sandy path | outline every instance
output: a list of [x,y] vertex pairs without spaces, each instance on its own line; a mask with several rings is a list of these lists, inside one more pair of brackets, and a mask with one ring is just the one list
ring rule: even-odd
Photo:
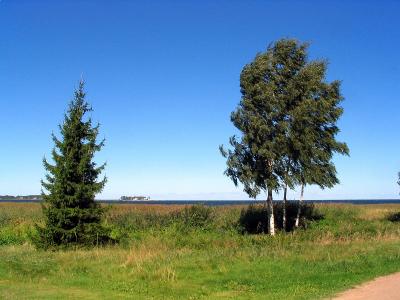
[[340,300],[359,300],[357,299],[369,300],[376,299],[381,300],[385,300],[400,299],[400,273],[396,273],[388,276],[379,277],[369,282],[363,284],[339,294],[333,299]]

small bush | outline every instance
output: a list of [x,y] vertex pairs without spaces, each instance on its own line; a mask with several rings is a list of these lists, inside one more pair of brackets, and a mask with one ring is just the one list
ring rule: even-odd
[[215,225],[215,218],[214,209],[204,205],[195,205],[191,206],[187,206],[168,212],[149,211],[145,212],[135,210],[124,214],[115,214],[108,217],[106,222],[113,224],[124,233],[127,234],[131,233],[135,231],[140,231],[152,229],[158,230],[167,228],[168,227],[174,227],[175,229],[200,228],[204,229]]
[[19,233],[20,232],[15,232],[12,228],[6,227],[5,228],[1,228],[0,233],[0,246],[5,245],[9,245],[22,244],[24,241]]
[[400,212],[396,212],[388,214],[386,218],[388,218],[386,219],[392,222],[400,222]]
[[143,213],[143,212],[132,211],[124,214],[120,214],[108,217],[107,221],[115,225],[119,228],[124,231],[131,231],[142,230],[152,228],[162,228],[170,223],[170,217],[167,215],[154,212],[147,212]]
[[214,217],[214,213],[212,208],[208,206],[202,205],[193,205],[191,206],[187,206],[182,210],[175,213],[175,218],[180,222],[189,227],[204,228],[211,225],[213,221]]
[[[264,205],[249,205],[249,207],[242,210],[240,216],[238,224],[240,232],[253,234],[268,233],[269,229],[267,209]],[[323,219],[323,215],[316,210],[314,204],[303,202],[301,206],[300,222],[299,227],[305,228],[313,221],[315,221]],[[299,203],[294,201],[288,201],[286,207],[286,218],[287,222],[286,227],[286,231],[293,231],[295,228],[295,222]],[[274,202],[274,216],[276,229],[283,230],[283,202],[279,201],[280,202]]]

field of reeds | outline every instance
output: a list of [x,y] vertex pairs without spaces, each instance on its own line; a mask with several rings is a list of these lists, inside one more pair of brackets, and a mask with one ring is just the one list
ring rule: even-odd
[[264,234],[248,234],[238,221],[245,215],[241,206],[214,207],[188,207],[177,205],[117,205],[109,207],[105,222],[112,230],[112,234],[119,240],[119,244],[92,248],[68,249],[53,251],[35,250],[30,241],[35,234],[34,223],[43,223],[39,204],[0,203],[0,299],[279,299],[317,299],[329,297],[340,291],[377,276],[400,271],[400,224],[394,216],[400,209],[400,205],[345,205],[319,204],[314,209],[320,217],[310,221],[303,228],[287,233],[280,232],[275,238]]

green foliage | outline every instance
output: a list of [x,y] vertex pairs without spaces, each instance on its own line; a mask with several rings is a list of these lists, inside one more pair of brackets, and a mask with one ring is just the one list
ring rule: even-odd
[[[269,232],[266,207],[261,205],[249,205],[246,209],[242,209],[238,223],[239,231],[243,233],[248,233],[252,234],[265,233]],[[304,202],[300,204],[294,201],[288,201],[286,205],[286,216],[287,220],[286,231],[293,231],[295,228],[295,221],[299,205],[301,205],[300,227],[305,228],[309,226],[310,222],[322,220],[324,217],[317,209],[316,211],[314,204]],[[280,200],[279,202],[274,202],[274,214],[277,229],[283,230],[282,214],[283,204]]]
[[399,180],[397,182],[399,186],[400,184],[400,173],[399,171],[398,176]]
[[162,214],[155,212],[147,212],[145,213],[141,212],[133,211],[128,213],[120,214],[108,217],[109,222],[113,224],[122,230],[127,232],[132,231],[142,230],[149,229],[160,229],[170,225],[172,221],[172,218],[170,214]]
[[185,208],[175,213],[175,218],[185,226],[190,227],[205,228],[212,225],[214,217],[213,210],[211,207],[204,205],[192,205],[190,206],[185,206]]
[[18,245],[26,243],[35,232],[32,223],[40,221],[41,217],[40,211],[37,209],[38,205],[36,204],[23,204],[25,209],[21,209],[16,205],[11,203],[3,204],[3,206],[0,210],[0,245]]
[[2,227],[0,230],[0,245],[11,245],[22,244],[24,241],[24,235],[21,235],[21,232],[15,228],[9,227]]
[[214,209],[208,206],[199,204],[199,205],[186,206],[182,209],[165,213],[155,212],[157,211],[143,212],[135,211],[123,214],[112,216],[108,218],[109,222],[113,224],[124,232],[140,231],[145,230],[162,230],[172,226],[175,229],[181,230],[197,228],[200,229],[215,227],[215,214]]
[[86,114],[93,110],[85,100],[84,83],[81,81],[73,99],[70,104],[63,123],[59,126],[62,139],[57,138],[53,133],[53,140],[55,144],[52,154],[54,165],[49,164],[45,158],[42,162],[47,172],[46,181],[42,181],[42,185],[48,193],[43,193],[44,203],[42,208],[45,219],[45,227],[37,226],[38,238],[34,240],[38,247],[45,248],[74,244],[95,245],[110,241],[109,236],[110,230],[101,224],[104,210],[99,204],[94,201],[95,195],[102,190],[106,182],[106,177],[98,182],[98,177],[105,168],[105,164],[99,166],[93,161],[95,153],[101,150],[104,144],[104,140],[97,144],[97,138],[99,131],[99,124],[93,127],[91,118],[85,120]]
[[237,108],[231,115],[231,120],[241,134],[240,139],[235,136],[230,138],[231,149],[225,150],[221,145],[220,150],[223,156],[227,158],[227,168],[225,173],[235,184],[242,183],[245,191],[251,197],[255,197],[262,191],[268,192],[268,211],[272,211],[272,191],[285,187],[293,188],[297,185],[316,184],[322,188],[331,187],[339,182],[332,159],[334,153],[349,154],[348,146],[335,139],[339,129],[336,123],[344,111],[340,106],[342,99],[339,81],[326,82],[327,61],[323,60],[309,61],[307,53],[308,44],[289,39],[282,39],[269,46],[266,52],[258,54],[253,61],[244,67],[240,77],[241,99]]

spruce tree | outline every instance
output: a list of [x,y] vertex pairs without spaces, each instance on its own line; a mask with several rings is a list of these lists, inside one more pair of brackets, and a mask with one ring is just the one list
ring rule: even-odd
[[45,182],[42,179],[42,185],[46,192],[42,192],[44,200],[42,207],[45,218],[45,227],[38,227],[41,246],[45,248],[62,245],[81,244],[92,245],[104,242],[108,239],[108,231],[101,225],[104,209],[94,201],[95,195],[102,190],[106,182],[106,177],[100,180],[97,179],[105,168],[105,164],[97,166],[93,159],[96,152],[100,151],[104,144],[104,140],[98,143],[97,138],[99,131],[99,124],[92,126],[92,120],[86,116],[93,108],[85,101],[84,82],[80,80],[79,87],[74,94],[74,99],[70,102],[68,110],[65,115],[63,123],[59,126],[61,138],[57,138],[53,133],[52,136],[55,146],[52,151],[53,165],[44,158],[43,163],[47,173]]

